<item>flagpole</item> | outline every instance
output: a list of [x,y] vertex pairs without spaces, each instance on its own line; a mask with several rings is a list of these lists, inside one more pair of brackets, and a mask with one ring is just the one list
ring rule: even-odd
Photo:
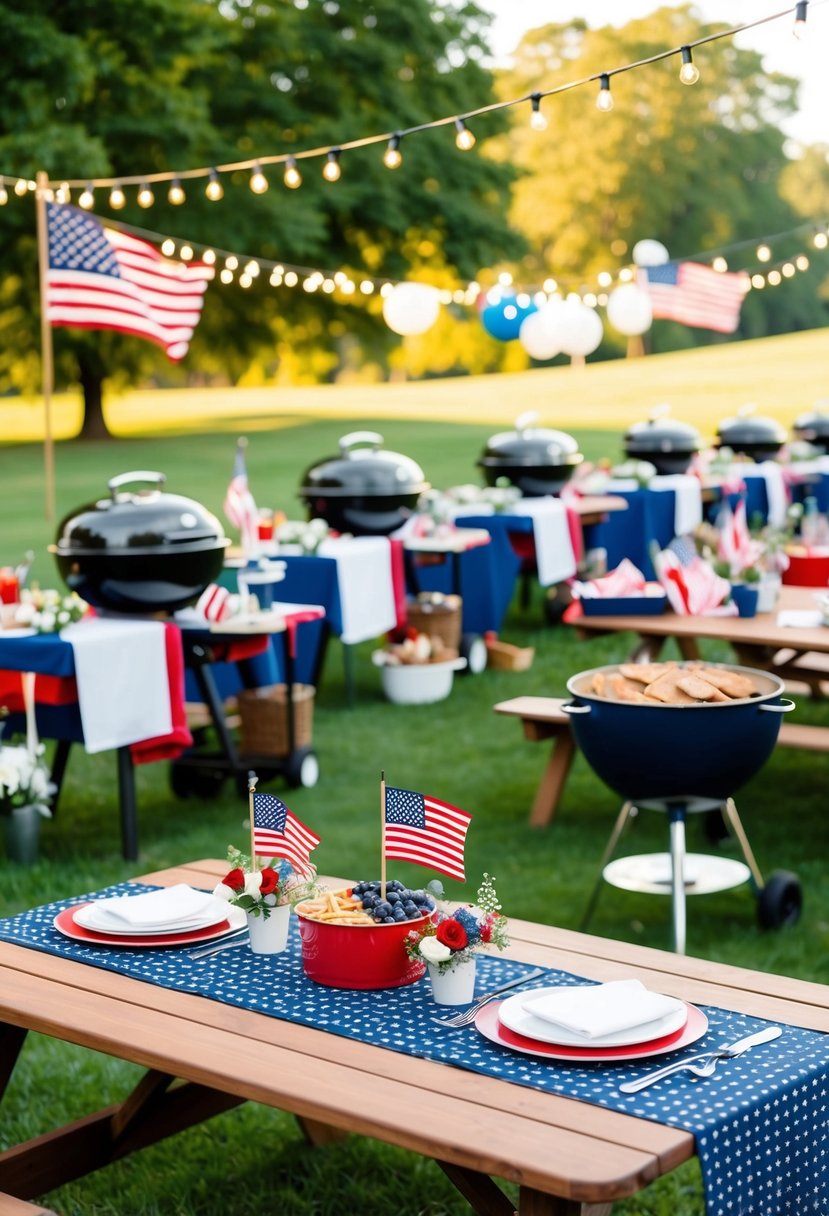
[[254,796],[258,778],[253,771],[249,771],[248,776],[249,808],[250,825],[251,847],[251,863],[254,870],[256,866],[256,849],[254,841],[255,837],[254,802]]
[[385,791],[386,787],[384,770],[381,770],[380,793],[381,835],[381,887],[380,894],[381,900],[385,900],[386,896],[386,864],[385,841]]
[[51,412],[54,383],[54,369],[52,331],[48,315],[47,294],[47,281],[49,261],[46,198],[49,180],[46,171],[38,171],[36,178],[36,206],[41,324],[42,387],[44,402],[44,462],[45,484],[45,517],[50,523],[54,517],[55,496],[54,475],[54,455]]

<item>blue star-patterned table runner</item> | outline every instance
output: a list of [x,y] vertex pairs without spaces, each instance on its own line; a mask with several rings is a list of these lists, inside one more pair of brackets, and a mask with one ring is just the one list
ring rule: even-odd
[[[198,962],[190,958],[188,949],[123,949],[81,944],[62,936],[53,926],[54,917],[67,906],[114,895],[154,889],[129,882],[90,895],[47,905],[0,921],[0,939],[86,963],[164,987],[187,992],[407,1054],[419,1056],[687,1130],[695,1135],[710,1216],[826,1216],[829,1211],[829,1036],[784,1024],[781,1038],[720,1065],[713,1077],[702,1081],[685,1072],[633,1096],[619,1093],[619,1083],[639,1077],[666,1059],[611,1064],[579,1065],[521,1055],[485,1040],[474,1027],[452,1032],[434,1026],[430,1019],[436,1012],[428,980],[378,993],[325,988],[304,976],[297,922],[293,917],[288,951],[276,956],[253,955],[245,945]],[[733,1042],[769,1024],[762,1019],[702,1005],[710,1025],[705,1037],[685,1054]],[[476,989],[481,993],[531,970],[529,965],[493,956],[479,955]],[[532,986],[571,985],[590,981],[552,968]]]

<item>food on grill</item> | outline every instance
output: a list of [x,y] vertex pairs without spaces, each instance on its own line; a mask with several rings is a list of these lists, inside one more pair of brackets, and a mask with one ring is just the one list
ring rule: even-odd
[[701,663],[680,664],[673,662],[620,665],[618,673],[609,675],[603,671],[595,672],[587,690],[602,698],[643,704],[656,702],[671,705],[689,705],[746,699],[758,695],[761,691],[750,678],[740,673]]

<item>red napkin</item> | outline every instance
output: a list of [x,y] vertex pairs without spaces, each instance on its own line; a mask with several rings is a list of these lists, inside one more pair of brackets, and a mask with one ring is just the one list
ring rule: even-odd
[[404,557],[404,540],[390,538],[390,556],[392,585],[397,628],[405,627],[407,620]]
[[165,622],[165,647],[173,729],[170,734],[140,741],[129,745],[134,765],[175,759],[194,743],[187,724],[185,705],[185,686],[183,649],[180,629],[172,623]]

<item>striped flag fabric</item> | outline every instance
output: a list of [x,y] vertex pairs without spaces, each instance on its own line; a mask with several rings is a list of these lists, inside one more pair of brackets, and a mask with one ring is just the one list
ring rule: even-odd
[[52,327],[107,329],[144,338],[162,347],[171,361],[178,362],[185,356],[200,316],[207,285],[214,275],[214,268],[202,262],[177,262],[164,257],[155,246],[124,231],[108,228],[94,215],[65,204],[47,203],[48,258],[46,311]]
[[288,861],[296,873],[303,877],[309,877],[314,873],[309,861],[310,853],[320,842],[320,838],[296,817],[277,796],[266,793],[253,793],[253,847],[257,855],[282,858]]
[[245,454],[246,440],[240,440],[237,444],[232,475],[226,491],[223,507],[224,512],[229,522],[240,531],[242,546],[246,553],[253,554],[258,553],[258,510],[248,483]]
[[691,327],[705,328],[724,333],[734,333],[738,327],[742,303],[749,283],[746,273],[718,272],[705,265],[691,262],[668,262],[661,265],[638,269],[638,285],[649,294],[654,318],[674,320]]
[[464,862],[465,839],[472,818],[468,813],[445,802],[413,791],[386,786],[385,806],[384,850],[386,857],[409,861],[438,871],[461,882],[465,881]]

